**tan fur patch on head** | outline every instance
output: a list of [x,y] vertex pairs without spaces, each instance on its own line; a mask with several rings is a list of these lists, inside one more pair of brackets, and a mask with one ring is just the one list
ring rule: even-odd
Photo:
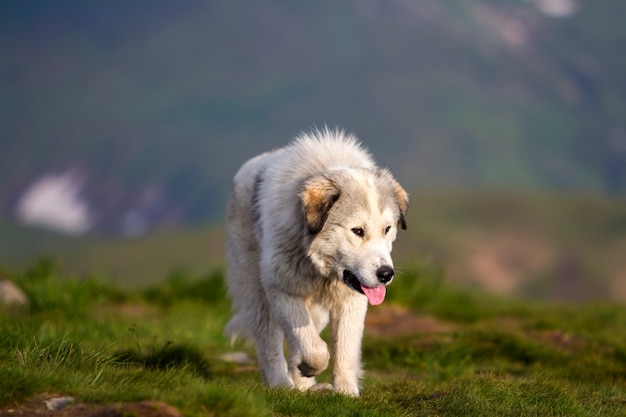
[[407,228],[406,221],[406,215],[408,208],[409,200],[409,196],[407,192],[401,187],[399,183],[396,182],[394,185],[394,193],[398,204],[400,209],[400,219],[399,221],[401,228],[405,230]]
[[328,212],[337,199],[339,198],[340,192],[339,188],[331,180],[324,176],[320,176],[309,180],[305,184],[304,189],[300,194],[308,229],[312,233],[317,233],[321,230],[328,215]]

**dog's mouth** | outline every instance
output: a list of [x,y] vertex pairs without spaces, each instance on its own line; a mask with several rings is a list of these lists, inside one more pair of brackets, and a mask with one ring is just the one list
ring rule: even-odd
[[383,285],[376,287],[369,287],[362,284],[359,280],[355,274],[348,270],[344,270],[343,275],[343,279],[344,283],[356,291],[364,295],[368,298],[368,302],[372,305],[376,305],[381,304],[384,300],[386,293],[386,287]]
[[365,293],[361,287],[361,285],[358,279],[355,274],[348,270],[344,270],[343,275],[343,279],[346,284],[358,292],[365,295]]

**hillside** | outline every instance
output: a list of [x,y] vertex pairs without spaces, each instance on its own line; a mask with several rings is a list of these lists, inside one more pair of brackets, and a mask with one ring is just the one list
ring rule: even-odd
[[[359,135],[383,165],[390,166],[408,188],[427,189],[453,187],[608,190],[623,194],[626,162],[626,62],[621,59],[626,33],[623,21],[626,5],[620,2],[600,2],[591,6],[575,1],[456,0],[452,1],[326,1],[293,4],[272,0],[249,3],[238,0],[226,2],[191,1],[183,5],[160,1],[88,3],[6,2],[0,5],[0,217],[15,217],[22,195],[33,183],[47,175],[67,175],[74,179],[73,207],[83,211],[80,231],[132,234],[219,218],[235,167],[257,152],[282,145],[300,130],[323,124],[343,126]],[[571,6],[558,12],[550,8],[554,2]]]
[[[411,206],[407,215],[408,230],[400,232],[394,245],[393,258],[400,275],[407,270],[427,271],[440,277],[443,282],[499,295],[552,300],[585,301],[600,299],[626,300],[626,201],[597,195],[494,193],[459,191],[452,193],[413,193]],[[14,270],[24,268],[39,257],[52,257],[64,272],[75,277],[99,276],[128,288],[145,287],[182,274],[199,275],[208,270],[224,270],[224,225],[217,223],[172,231],[154,232],[131,239],[115,237],[91,236],[72,238],[6,223],[0,225],[0,269]]]
[[[266,388],[261,378],[253,348],[242,343],[232,345],[222,332],[230,313],[221,274],[212,274],[193,280],[183,276],[141,291],[123,291],[96,279],[68,280],[43,261],[11,276],[31,300],[29,306],[0,307],[0,416],[49,416],[56,417],[101,416],[312,416],[538,416],[623,416],[626,399],[626,343],[623,332],[626,315],[623,305],[611,303],[545,304],[493,297],[438,285],[435,276],[408,271],[385,303],[368,310],[363,345],[363,361],[366,368],[362,395],[357,399],[327,392],[309,393]],[[50,411],[50,401],[56,397],[62,409]],[[319,381],[330,381],[329,369],[319,376]]]

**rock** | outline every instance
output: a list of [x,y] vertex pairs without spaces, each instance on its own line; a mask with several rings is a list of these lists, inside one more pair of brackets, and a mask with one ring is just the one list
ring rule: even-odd
[[235,363],[241,365],[250,365],[254,363],[254,360],[244,352],[231,352],[220,355],[220,359],[225,362]]
[[48,411],[56,411],[61,409],[70,404],[74,401],[74,398],[70,397],[54,397],[56,398],[51,398],[47,400],[45,400],[45,405]]
[[18,306],[23,306],[28,304],[28,298],[24,293],[17,285],[10,281],[5,279],[0,278],[0,305],[11,306],[17,305]]
[[327,383],[316,383],[316,384],[309,388],[308,390],[309,392],[324,393],[328,393],[333,391],[333,387],[331,384]]
[[0,407],[0,417],[130,417],[183,417],[182,413],[174,407],[168,404],[158,401],[144,401],[132,403],[120,404],[114,404],[99,406],[95,404],[75,403],[74,399],[70,397],[64,397],[54,394],[43,393],[33,398],[24,404],[7,408]]

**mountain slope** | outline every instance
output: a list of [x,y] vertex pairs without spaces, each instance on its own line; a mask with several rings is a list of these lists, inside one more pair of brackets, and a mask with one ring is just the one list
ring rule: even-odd
[[295,5],[276,0],[248,3],[239,0],[223,3],[109,2],[104,5],[61,3],[2,4],[0,39],[0,120],[0,216],[11,216],[24,189],[47,172],[76,172],[85,182],[79,193],[88,202],[96,228],[116,233],[125,230],[129,218],[140,215],[148,227],[183,224],[220,216],[232,175],[244,160],[259,152],[284,144],[300,130],[323,124],[340,125],[356,133],[380,160],[410,187],[591,188],[623,192],[626,160],[626,63],[621,59],[626,33],[622,21],[626,6],[616,2],[577,6],[575,14],[557,19],[544,14],[539,6],[550,1],[523,2],[487,0],[439,2],[381,1],[322,2]]

